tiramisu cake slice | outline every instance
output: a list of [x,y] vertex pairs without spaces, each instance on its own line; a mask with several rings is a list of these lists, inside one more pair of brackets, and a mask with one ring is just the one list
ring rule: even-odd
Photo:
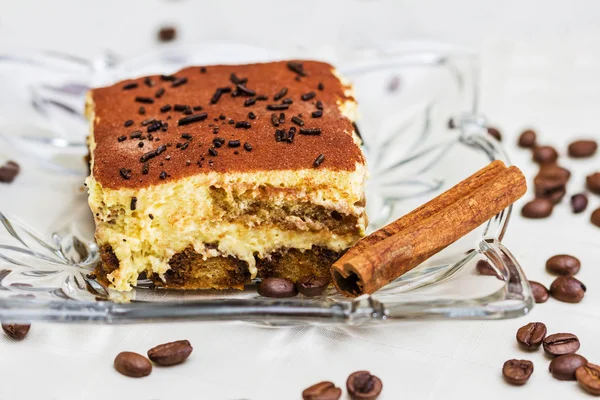
[[142,272],[160,286],[186,289],[241,288],[255,277],[283,277],[295,280],[307,275],[329,276],[329,267],[343,251],[357,242],[364,234],[366,224],[364,191],[365,159],[359,147],[360,139],[353,123],[356,106],[350,86],[338,77],[332,66],[316,61],[291,61],[260,64],[190,67],[168,76],[148,76],[93,90],[88,94],[87,115],[91,123],[89,143],[91,158],[91,175],[87,180],[90,206],[95,216],[96,238],[103,257],[96,274],[116,290],[129,291]]

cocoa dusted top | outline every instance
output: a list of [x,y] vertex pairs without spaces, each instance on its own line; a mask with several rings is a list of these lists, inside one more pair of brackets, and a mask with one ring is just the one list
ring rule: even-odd
[[326,63],[311,61],[284,61],[260,64],[190,67],[168,76],[153,76],[124,81],[109,87],[94,89],[91,93],[95,115],[93,124],[95,144],[93,176],[104,187],[116,189],[125,187],[136,188],[163,183],[180,178],[206,172],[245,172],[317,168],[353,171],[356,163],[365,164],[362,152],[352,139],[353,122],[340,113],[339,104],[355,100],[344,94],[346,88],[333,73],[333,67]]

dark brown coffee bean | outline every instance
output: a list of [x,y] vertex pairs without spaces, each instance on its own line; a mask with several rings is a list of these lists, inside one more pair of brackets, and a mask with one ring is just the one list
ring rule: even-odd
[[538,322],[532,322],[522,327],[517,331],[516,338],[518,343],[524,348],[529,350],[533,350],[539,348],[543,341],[546,335],[547,331],[545,324]]
[[575,373],[578,368],[586,364],[587,364],[587,359],[579,354],[566,354],[553,359],[549,366],[549,370],[554,378],[561,380],[575,380],[576,378]]
[[599,208],[592,212],[590,220],[595,226],[600,227],[600,208]]
[[600,395],[600,366],[591,363],[587,363],[587,364],[578,368],[575,373],[576,378],[581,387],[591,394],[596,395]]
[[496,276],[498,279],[503,280],[503,279],[487,260],[479,260],[476,264],[476,270],[478,275],[492,276]]
[[296,287],[293,281],[285,278],[264,278],[257,286],[258,294],[265,297],[280,298],[295,297],[298,293]]
[[302,396],[303,400],[337,400],[341,397],[342,391],[341,389],[337,387],[332,382],[324,381],[326,382],[321,382],[309,387],[302,392]]
[[580,347],[580,342],[576,335],[568,333],[557,333],[546,337],[543,342],[544,351],[548,354],[553,356],[557,356],[574,353],[578,351]]
[[553,204],[551,200],[544,198],[537,198],[529,202],[524,205],[521,212],[523,217],[532,219],[536,219],[545,218],[551,215],[553,210]]
[[552,282],[550,289],[550,293],[552,297],[560,301],[570,303],[579,303],[583,298],[586,291],[586,286],[581,282],[575,278],[570,276],[560,276]]
[[164,26],[166,27],[161,27],[158,33],[158,37],[159,41],[163,42],[167,42],[171,41],[175,39],[177,35],[177,32],[175,28],[170,26]]
[[593,140],[579,140],[571,143],[568,147],[568,153],[570,157],[577,158],[584,158],[593,156],[596,152],[597,148],[597,143]]
[[162,366],[167,366],[179,364],[186,360],[192,352],[193,348],[188,340],[181,340],[172,342],[159,345],[151,349],[147,352],[148,358],[155,363]]
[[302,278],[296,282],[296,287],[298,291],[305,296],[309,297],[313,297],[320,296],[327,288],[329,284],[329,279],[325,277],[317,277],[310,275]]
[[547,288],[539,282],[533,281],[529,281],[531,287],[534,298],[536,303],[544,303],[548,300],[549,296],[549,292]]
[[0,168],[0,182],[5,183],[11,183],[16,177],[20,171],[20,166],[16,162],[12,161],[8,161],[7,163]]
[[149,375],[152,370],[152,364],[147,358],[137,353],[131,352],[120,352],[114,360],[114,366],[117,371],[124,375],[132,377],[143,377]]
[[2,328],[7,335],[13,339],[17,340],[21,340],[25,338],[29,331],[31,326],[30,324],[6,324],[2,323]]
[[587,207],[588,203],[588,199],[586,195],[582,193],[581,194],[577,194],[572,196],[571,199],[571,206],[574,214],[575,213],[580,213],[584,211]]
[[487,130],[488,134],[489,134],[499,141],[502,141],[502,136],[500,132],[497,128],[492,127],[488,127]]
[[358,371],[351,374],[348,378],[346,383],[349,396],[354,400],[373,400],[377,398],[382,390],[383,385],[380,379],[366,371]]
[[549,146],[536,146],[533,151],[533,161],[540,164],[548,164],[556,162],[558,158],[558,153],[553,147]]
[[524,130],[519,137],[518,143],[519,147],[526,148],[531,148],[535,146],[536,142],[536,135],[535,131],[531,130]]
[[569,181],[571,174],[569,170],[565,168],[555,164],[545,164],[540,166],[540,169],[537,176],[547,179],[556,180],[561,181],[564,185]]
[[548,272],[559,275],[567,276],[571,276],[577,274],[580,269],[581,265],[580,261],[575,257],[564,254],[556,255],[547,260],[546,264],[546,268]]
[[532,374],[534,369],[533,363],[528,360],[521,360],[513,359],[507,361],[504,363],[502,371],[504,379],[509,383],[513,385],[522,385],[526,383]]
[[560,203],[566,194],[566,190],[564,189],[560,189],[549,193],[546,197],[555,205],[559,203]]
[[600,172],[596,172],[586,177],[586,185],[588,189],[592,192],[596,194],[600,194]]

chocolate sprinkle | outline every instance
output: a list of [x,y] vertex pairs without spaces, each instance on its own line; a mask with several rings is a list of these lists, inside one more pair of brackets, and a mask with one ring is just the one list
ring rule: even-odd
[[211,156],[217,156],[218,154],[217,150],[213,148],[209,148],[209,150],[208,151]]
[[118,142],[122,142],[126,140],[127,138],[127,137],[123,135],[118,137]]
[[147,131],[148,133],[152,132],[157,131],[161,128],[162,124],[160,121],[157,121],[148,126]]
[[151,220],[155,219],[154,218],[153,214],[150,214],[148,215]]
[[321,91],[324,90],[324,84],[321,82],[319,82],[317,86],[317,89]]
[[159,176],[160,179],[163,180],[167,178],[167,173],[164,171],[162,171]]
[[239,147],[241,143],[240,144],[240,140],[230,140],[228,143],[228,147],[235,148],[235,147]]
[[225,139],[223,138],[218,137],[213,139],[213,143],[214,147],[219,148],[225,143]]
[[232,125],[236,123],[235,122],[233,119],[229,119],[228,122],[231,126]]
[[188,105],[176,104],[175,104],[173,108],[175,112],[176,111],[180,112],[184,111],[190,107]]
[[256,98],[257,101],[264,101],[268,100],[268,97],[265,95],[258,95]]
[[131,82],[123,86],[123,90],[129,90],[134,89],[138,87],[138,83],[136,82]]
[[166,150],[167,146],[165,145],[161,145],[156,149],[148,152],[142,155],[139,161],[145,163],[149,160],[159,155]]
[[293,104],[293,99],[289,98],[286,98],[282,100],[282,103],[285,104]]
[[323,154],[320,154],[315,160],[313,163],[313,166],[316,168],[320,166],[323,162],[325,158]]
[[160,75],[160,79],[164,81],[175,81],[177,79],[175,75]]
[[275,101],[279,101],[281,99],[287,94],[288,90],[287,88],[282,88],[276,95],[275,93],[274,99]]
[[200,69],[200,73],[205,73],[207,72],[207,68],[205,67],[201,67]]
[[318,118],[322,117],[322,110],[319,110],[312,112],[311,116],[313,117],[311,118]]
[[248,118],[252,120],[256,119],[256,115],[252,112],[249,112],[248,117]]
[[293,143],[296,131],[297,130],[296,127],[291,126],[289,130],[286,139],[288,143]]
[[323,104],[321,100],[318,100],[316,103],[316,108],[320,110],[323,110],[324,106],[323,108]]
[[167,112],[171,110],[172,108],[170,104],[167,104],[163,106],[160,109],[160,111],[164,113],[165,112]]
[[135,99],[136,103],[137,102],[148,104],[153,104],[154,102],[154,100],[152,98],[148,97],[136,96]]
[[180,126],[184,125],[205,120],[207,118],[207,114],[208,113],[204,112],[199,114],[193,115],[179,119],[178,124]]
[[276,142],[280,142],[284,141],[286,135],[285,130],[277,129],[275,132],[275,136]]
[[145,120],[141,122],[142,126],[146,126],[156,121],[154,120],[156,119],[150,118]]
[[165,92],[165,89],[163,88],[161,88],[156,91],[155,96],[157,98],[159,98],[163,96]]
[[144,142],[140,141],[138,144],[138,146],[139,148],[143,148],[144,146]]
[[128,120],[124,122],[124,127],[128,127],[134,124],[134,121],[132,120]]
[[238,90],[243,94],[247,96],[255,96],[256,94],[256,92],[255,91],[248,88],[241,84],[238,84],[237,86],[237,90]]
[[291,119],[292,122],[300,126],[302,126],[304,125],[304,121],[298,117],[297,116],[293,116]]
[[150,77],[147,77],[144,79],[144,83],[149,87],[153,87],[155,83],[154,82]]
[[137,196],[136,198],[135,196],[131,198],[130,209],[131,211],[135,211],[136,210],[137,200]]
[[131,171],[125,168],[121,168],[119,171],[121,176],[123,177],[123,179],[127,180],[131,178]]
[[217,88],[215,92],[210,101],[211,104],[216,104],[219,100],[222,94],[226,93],[231,92],[231,88],[229,87],[220,87],[222,88]]
[[133,139],[140,138],[142,135],[142,131],[138,130],[136,131],[135,131],[130,134],[130,138]]
[[239,121],[235,123],[235,128],[240,128],[247,129],[251,128],[251,124],[247,121]]
[[142,167],[142,173],[143,175],[147,175],[149,172],[149,164],[148,162],[144,162],[143,166]]
[[300,129],[299,133],[303,135],[320,135],[321,133],[321,129],[319,128],[309,128],[305,129]]
[[217,117],[221,120],[225,120],[226,118],[226,116],[222,114]]
[[188,82],[188,78],[186,77],[182,77],[173,81],[172,86],[173,87],[177,87],[185,84]]
[[204,108],[201,106],[194,106],[192,109],[195,111],[200,111]]
[[254,105],[256,103],[256,99],[254,98],[249,98],[244,101],[244,106],[247,107]]
[[252,147],[250,143],[244,143],[244,149],[249,152],[252,150]]
[[300,76],[307,76],[306,72],[304,71],[303,64],[298,62],[288,61],[287,66],[290,70],[294,72]]
[[273,111],[287,110],[289,107],[289,105],[287,104],[269,104],[268,106],[267,104],[267,109]]
[[186,142],[182,144],[181,143],[180,150],[184,150],[188,148],[186,147],[188,147],[190,142]]
[[356,134],[359,138],[362,142],[363,140],[361,134],[357,125],[355,122],[352,122],[352,125]]
[[301,99],[304,101],[307,101],[312,99],[317,96],[315,92],[309,92],[301,95]]
[[231,73],[230,75],[230,79],[232,83],[236,85],[241,84],[239,85],[244,85],[247,83],[248,79],[246,78],[239,78],[235,73]]
[[141,106],[140,107],[138,111],[140,115],[144,115],[146,112],[146,111],[145,107]]
[[276,114],[274,113],[272,113],[271,116],[271,121],[274,127],[278,127],[279,125],[279,120]]
[[188,109],[184,110],[183,114],[186,115],[192,115],[193,113],[193,112],[190,108],[186,108]]
[[188,133],[183,133],[181,136],[181,138],[190,140],[191,138],[192,140],[192,136]]
[[165,132],[168,130],[168,123],[163,123],[162,126],[162,131]]
[[279,118],[279,124],[284,124],[285,122],[285,115],[284,113],[280,113]]

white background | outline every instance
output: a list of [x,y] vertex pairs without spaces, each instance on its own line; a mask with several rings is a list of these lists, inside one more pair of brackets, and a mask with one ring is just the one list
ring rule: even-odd
[[[75,399],[123,398],[148,399],[192,398],[215,399],[298,399],[303,388],[321,380],[332,380],[342,387],[348,374],[359,369],[368,369],[384,381],[383,400],[397,399],[484,398],[574,398],[587,396],[572,382],[556,382],[547,371],[548,359],[540,352],[526,354],[518,349],[514,338],[517,328],[531,321],[545,321],[550,332],[566,331],[576,333],[582,341],[581,354],[600,364],[600,270],[600,230],[588,224],[589,213],[573,216],[566,204],[557,207],[551,220],[537,221],[522,220],[518,214],[522,200],[518,204],[505,241],[531,278],[549,285],[553,278],[544,271],[545,260],[556,253],[572,253],[580,258],[583,265],[579,277],[589,288],[583,303],[574,306],[551,300],[535,308],[529,316],[516,320],[489,322],[408,322],[386,327],[347,330],[311,328],[264,329],[240,324],[135,325],[116,327],[34,325],[26,341],[17,343],[0,336],[0,398]],[[342,46],[365,47],[377,41],[419,38],[443,41],[475,48],[482,54],[482,111],[502,130],[511,159],[531,178],[536,173],[527,153],[513,145],[520,130],[531,125],[539,131],[541,142],[556,145],[563,152],[572,137],[600,137],[600,5],[595,1],[416,1],[264,1],[120,0],[88,1],[80,0],[0,0],[0,53],[28,49],[55,49],[91,58],[107,49],[128,57],[162,46],[155,41],[157,26],[171,23],[179,28],[179,43],[230,40],[283,50],[318,47],[332,53]],[[190,339],[196,349],[186,364],[171,368],[156,368],[152,375],[139,381],[121,376],[112,369],[112,359],[122,349],[143,353],[156,344],[182,338]],[[526,357],[535,363],[535,373],[526,387],[510,387],[503,382],[500,370],[505,359]],[[600,169],[600,155],[589,161],[563,160],[575,173],[569,187],[569,195],[581,190],[585,174]],[[591,208],[600,206],[598,197],[591,198]]]

